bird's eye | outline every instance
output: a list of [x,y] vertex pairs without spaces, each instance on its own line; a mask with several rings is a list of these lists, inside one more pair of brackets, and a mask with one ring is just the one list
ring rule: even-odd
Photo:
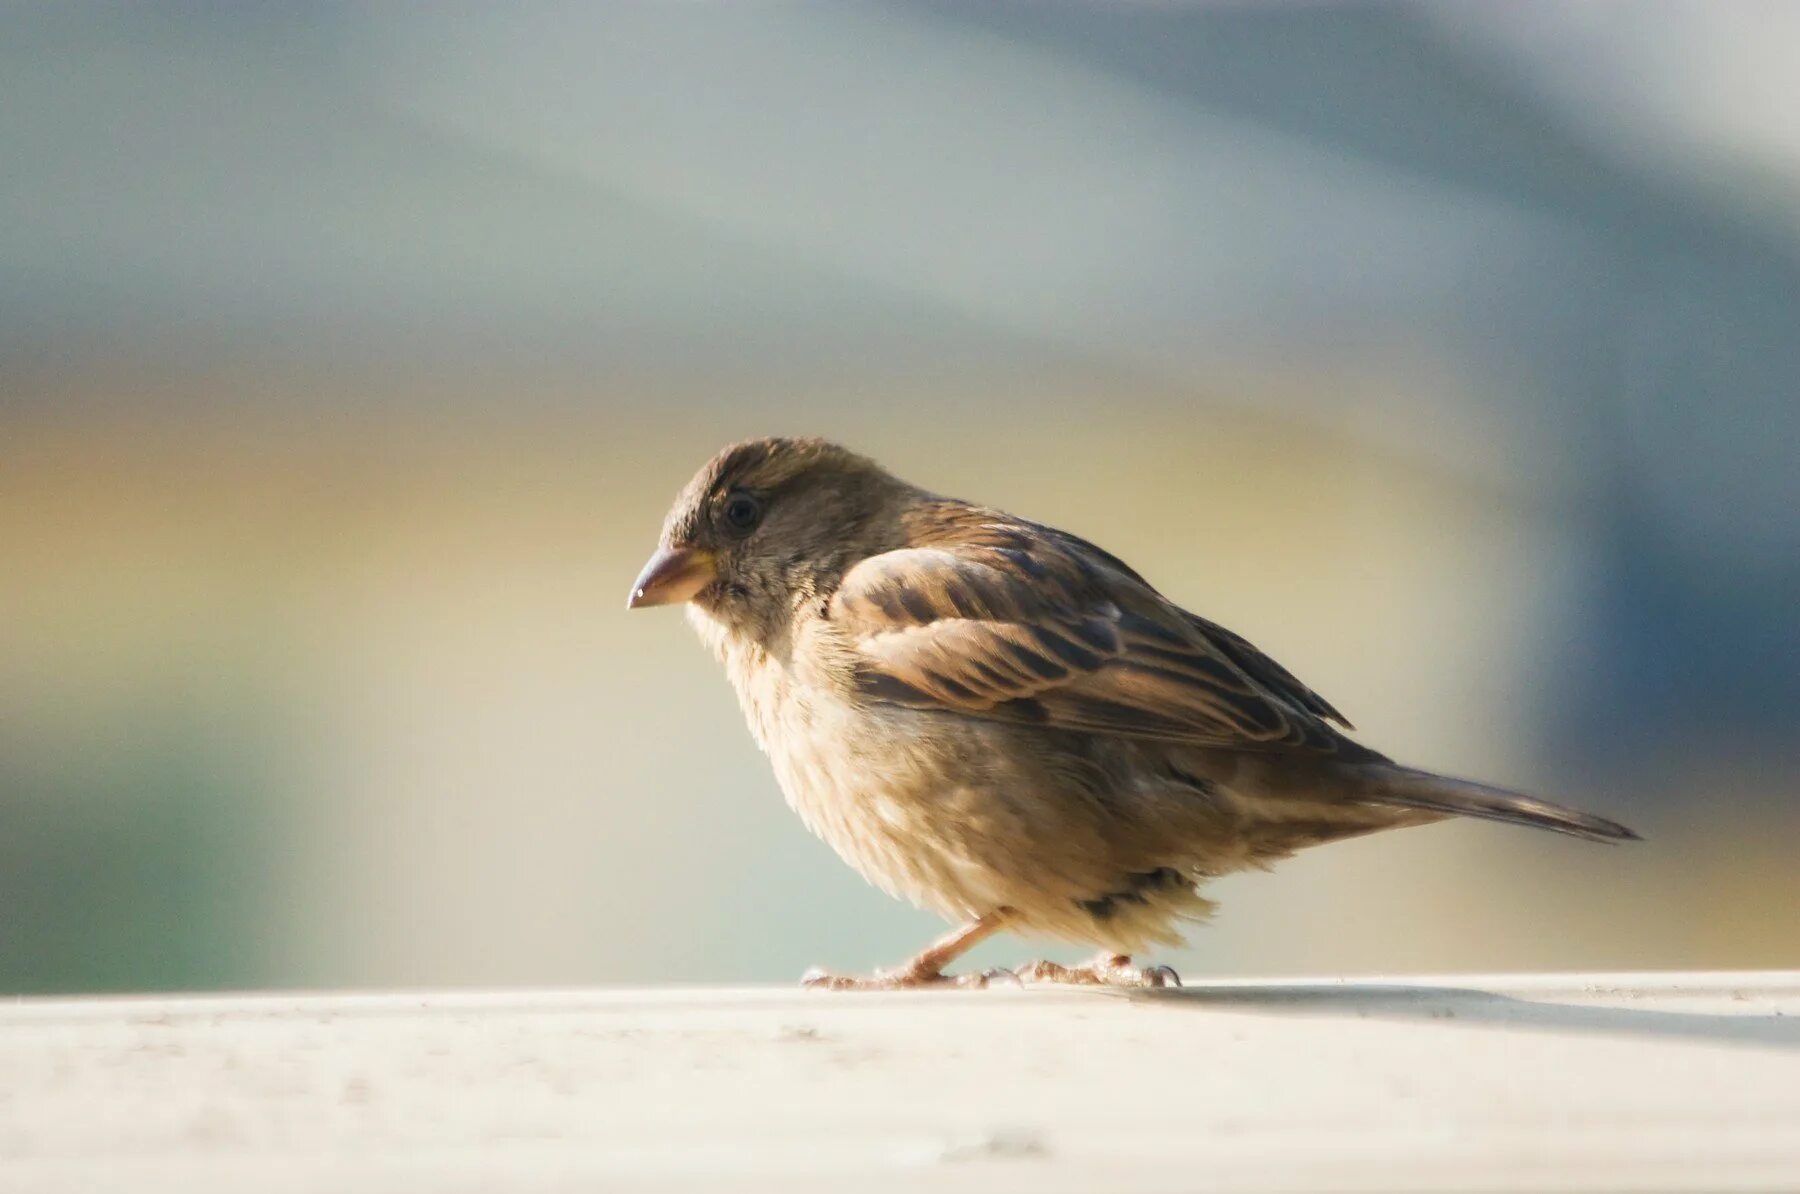
[[750,494],[739,492],[730,495],[723,508],[722,515],[725,522],[731,529],[740,532],[749,532],[760,522],[763,512],[761,503]]

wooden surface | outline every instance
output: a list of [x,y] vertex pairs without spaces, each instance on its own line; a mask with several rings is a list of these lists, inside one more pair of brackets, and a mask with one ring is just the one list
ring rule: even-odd
[[1800,1189],[1800,973],[1215,984],[1167,994],[1034,990],[865,995],[775,989],[23,1001],[0,1006],[0,1191],[515,1191],[678,1187],[726,1190],[1079,1190]]

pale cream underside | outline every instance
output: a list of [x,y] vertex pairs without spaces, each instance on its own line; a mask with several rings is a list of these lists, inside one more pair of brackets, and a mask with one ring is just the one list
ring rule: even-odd
[[[1179,943],[1178,920],[1204,918],[1212,907],[1190,884],[1177,884],[1142,899],[1118,902],[1103,919],[1080,906],[1119,887],[1119,861],[1093,845],[1105,835],[1104,810],[1003,781],[1014,728],[960,717],[854,703],[848,695],[791,660],[818,657],[805,649],[781,658],[734,638],[703,609],[690,605],[689,620],[723,664],[759,746],[768,755],[788,803],[808,827],[873,885],[955,922],[1008,907],[1019,931],[1125,952]],[[1139,869],[1179,864],[1179,856],[1144,860]],[[924,749],[920,731],[929,723],[932,749]]]

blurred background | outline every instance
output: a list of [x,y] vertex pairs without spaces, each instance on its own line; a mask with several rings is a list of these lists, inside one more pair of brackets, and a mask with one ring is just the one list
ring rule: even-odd
[[[1800,964],[1800,466],[1800,5],[1709,0],[1401,4],[941,2],[866,5],[32,5],[0,9],[0,991],[791,980],[812,963],[857,969],[899,960],[941,927],[862,883],[789,814],[717,668],[672,611],[625,613],[624,595],[678,486],[725,441],[771,431],[839,437],[917,482],[1068,528],[1118,551],[1176,599],[1249,636],[1347,711],[1371,742],[1409,761],[1540,791],[1638,826],[1647,842],[1615,850],[1492,825],[1442,825],[1338,845],[1217,886],[1223,913],[1172,961],[1189,976]],[[1003,940],[980,959],[1019,962],[1038,949]]]

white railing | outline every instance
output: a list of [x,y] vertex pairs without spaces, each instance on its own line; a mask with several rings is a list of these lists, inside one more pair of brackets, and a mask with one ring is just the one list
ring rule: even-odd
[[1800,1189],[1800,972],[1211,983],[1168,994],[1036,989],[886,994],[726,989],[21,1000],[0,1007],[0,1191],[67,1191],[487,1191],[619,1189],[1005,1191],[1600,1189],[1671,1190]]

